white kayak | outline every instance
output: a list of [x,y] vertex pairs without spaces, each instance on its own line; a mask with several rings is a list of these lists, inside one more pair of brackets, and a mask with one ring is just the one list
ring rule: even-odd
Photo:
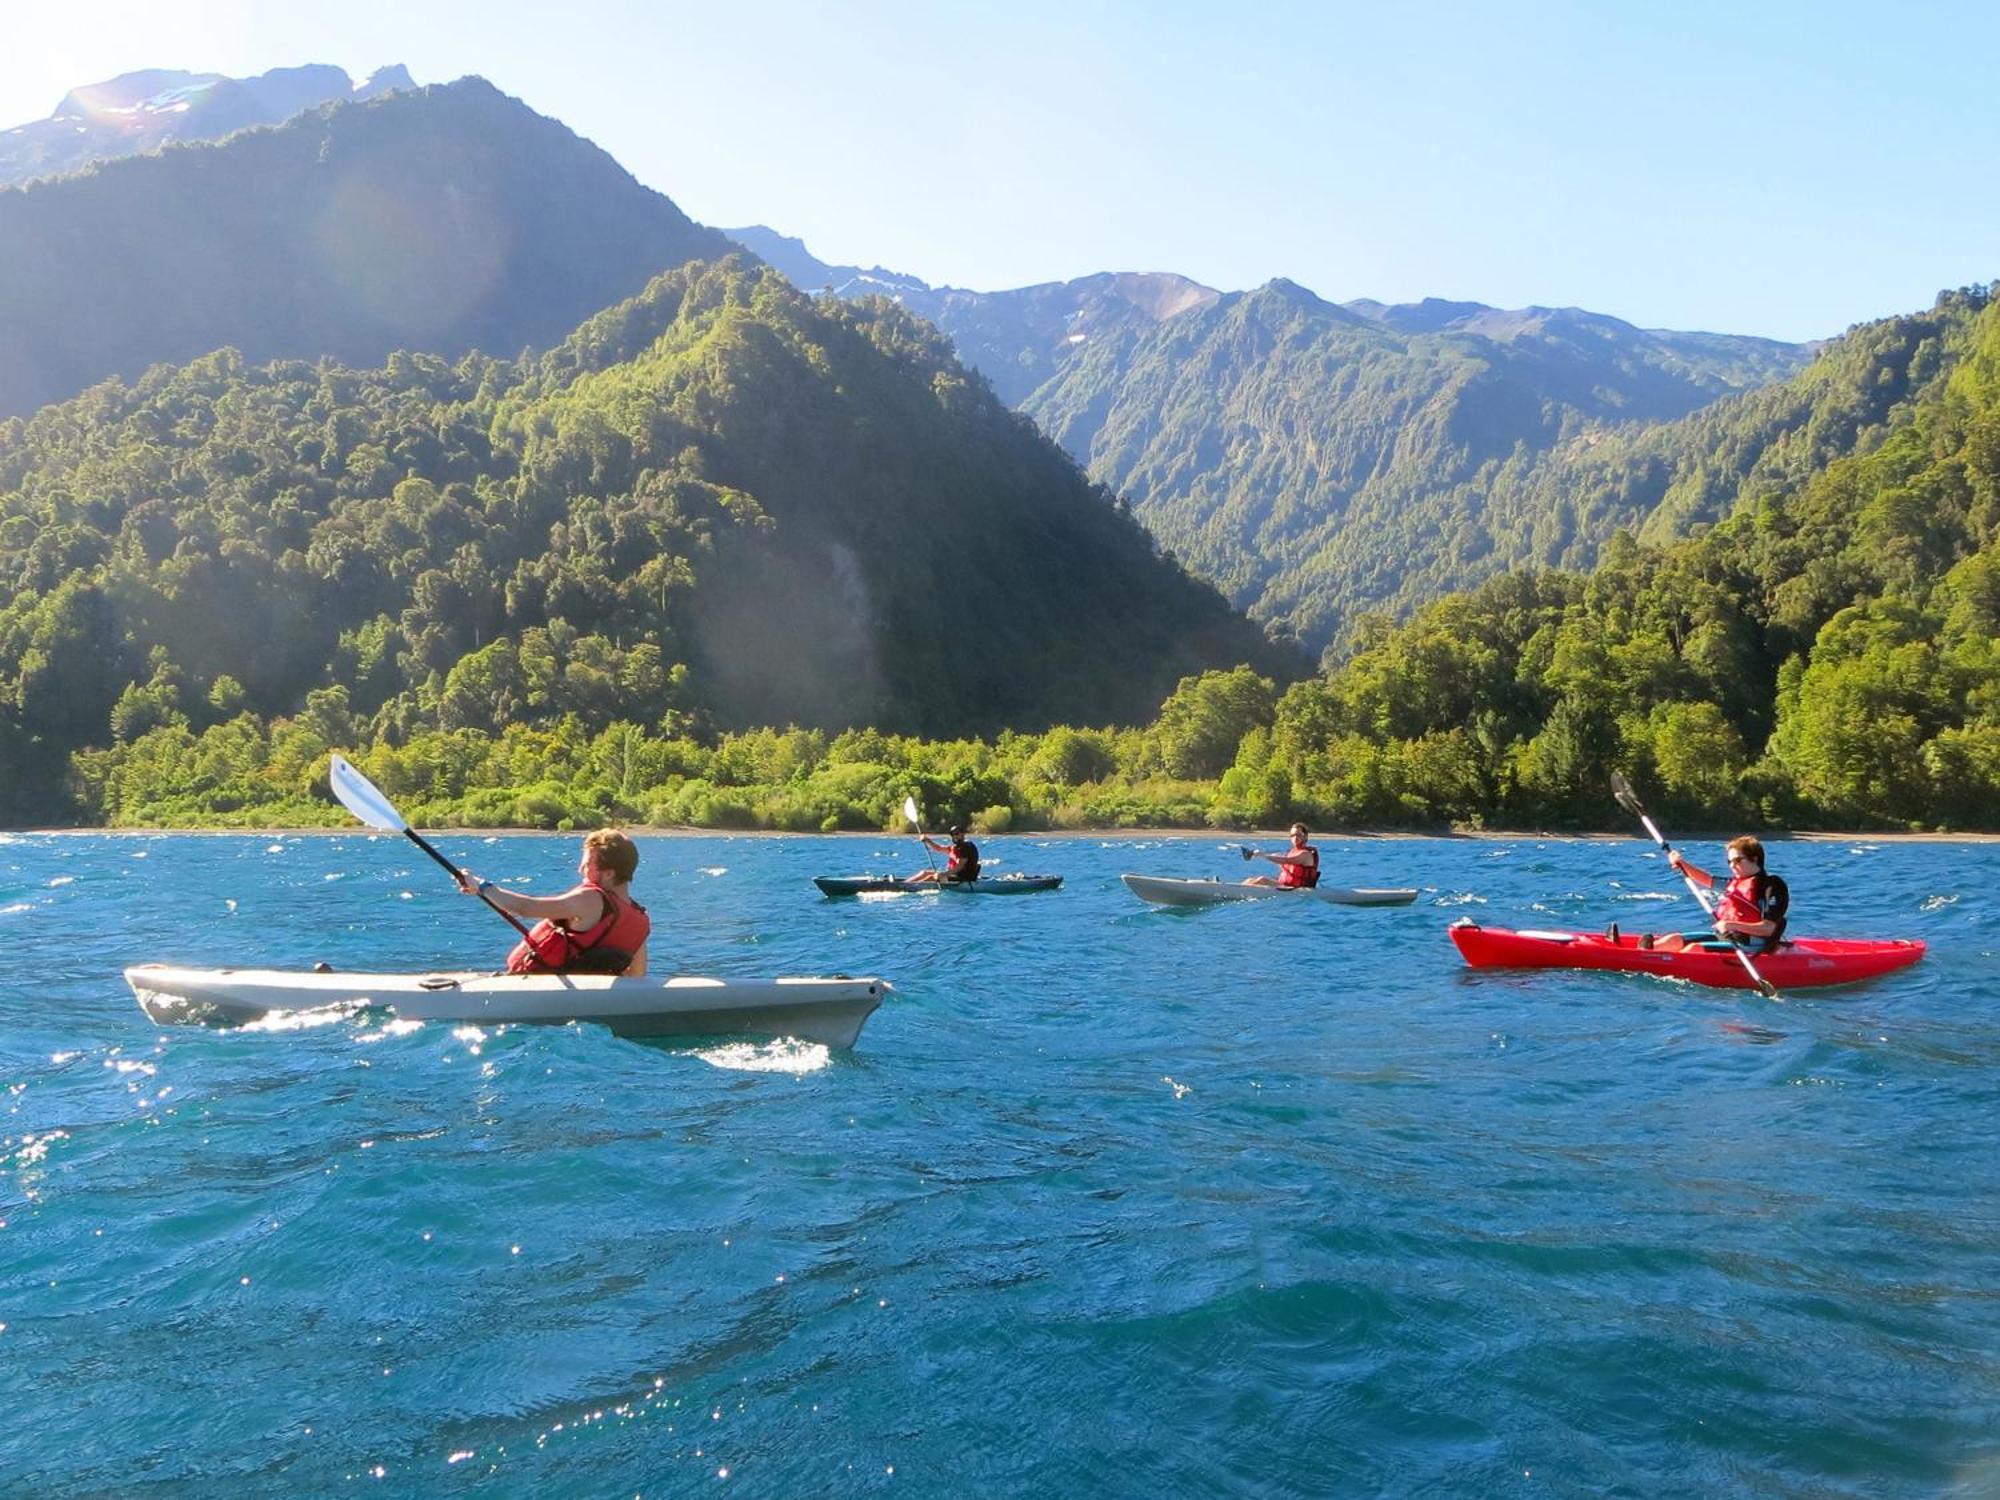
[[739,1034],[793,1038],[849,1048],[891,985],[876,978],[792,978],[729,980],[683,976],[634,978],[580,974],[511,975],[477,971],[406,974],[315,972],[257,969],[204,969],[145,963],[124,971],[145,1014],[158,1022],[253,1021],[271,1014],[360,1005],[387,1007],[407,1019],[482,1024],[591,1022],[624,1037]]
[[1324,886],[1297,888],[1225,882],[1215,879],[1192,879],[1125,874],[1120,877],[1134,894],[1156,904],[1185,907],[1264,899],[1311,900],[1347,906],[1396,906],[1411,904],[1419,893],[1414,889],[1392,888],[1345,888]]

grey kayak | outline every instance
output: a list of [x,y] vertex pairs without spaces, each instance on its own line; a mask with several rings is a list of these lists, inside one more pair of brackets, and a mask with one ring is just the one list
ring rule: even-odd
[[1230,902],[1267,899],[1312,900],[1338,905],[1359,906],[1394,906],[1411,904],[1419,892],[1406,888],[1342,888],[1323,885],[1311,888],[1283,888],[1273,885],[1250,885],[1210,879],[1189,879],[1125,874],[1120,877],[1134,894],[1149,902],[1170,906],[1204,906]]
[[829,898],[880,892],[990,894],[1021,894],[1056,889],[1061,886],[1063,877],[1055,875],[1010,874],[1002,877],[984,877],[968,882],[937,882],[882,875],[869,875],[846,877],[814,877],[814,884]]
[[383,1006],[408,1019],[480,1024],[591,1022],[605,1026],[620,1036],[746,1035],[794,1038],[848,1048],[891,986],[876,978],[792,978],[728,980],[683,976],[634,978],[576,974],[515,975],[473,971],[420,974],[329,973],[259,969],[205,969],[143,963],[124,972],[145,1014],[158,1022],[250,1022],[273,1014],[360,1005]]

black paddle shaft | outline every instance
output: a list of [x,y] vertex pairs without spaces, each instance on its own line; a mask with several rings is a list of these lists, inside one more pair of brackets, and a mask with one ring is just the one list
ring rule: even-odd
[[[421,835],[406,826],[403,831],[409,839],[450,873],[456,881],[461,875],[461,869],[454,865]],[[529,929],[510,913],[501,908],[483,892],[477,892],[479,898],[526,938],[530,936]]]
[[[1630,784],[1622,774],[1613,772],[1611,781],[1614,797],[1622,808],[1638,818],[1643,826],[1663,852],[1671,856],[1673,852],[1672,846],[1655,824]],[[1724,934],[1739,961],[1759,992],[1771,999],[1781,998],[1775,987],[1762,976],[1744,945],[1732,934]],[[1704,912],[1712,917],[1714,913],[1709,900],[1693,879],[1683,869],[1682,878]]]

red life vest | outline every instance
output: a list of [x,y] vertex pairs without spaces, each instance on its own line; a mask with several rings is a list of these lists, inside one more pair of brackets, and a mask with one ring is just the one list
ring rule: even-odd
[[507,957],[506,971],[517,974],[559,972],[622,973],[650,935],[650,920],[643,906],[618,898],[594,883],[583,887],[598,894],[604,901],[606,915],[591,927],[577,932],[544,918],[535,924],[528,935]]
[[1312,857],[1310,865],[1286,863],[1281,865],[1278,880],[1279,887],[1291,889],[1316,887],[1319,877],[1319,853],[1315,845],[1305,844],[1294,853],[1309,853]]
[[1788,888],[1782,878],[1763,872],[1757,872],[1749,875],[1734,877],[1725,885],[1717,904],[1717,917],[1747,924],[1771,921],[1775,929],[1763,938],[1746,940],[1760,942],[1764,951],[1775,951],[1785,929],[1789,902]]

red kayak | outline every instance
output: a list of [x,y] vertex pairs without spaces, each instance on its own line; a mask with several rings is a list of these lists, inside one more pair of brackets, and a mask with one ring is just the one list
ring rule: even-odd
[[[1746,969],[1732,950],[1703,948],[1644,948],[1636,933],[1613,939],[1598,933],[1515,930],[1484,927],[1463,918],[1448,930],[1465,961],[1473,968],[1564,968],[1632,971],[1668,976],[1718,988],[1754,988]],[[1873,978],[1912,965],[1924,956],[1927,944],[1919,940],[1848,940],[1810,938],[1784,941],[1774,953],[1751,955],[1759,972],[1778,990],[1849,983]]]

